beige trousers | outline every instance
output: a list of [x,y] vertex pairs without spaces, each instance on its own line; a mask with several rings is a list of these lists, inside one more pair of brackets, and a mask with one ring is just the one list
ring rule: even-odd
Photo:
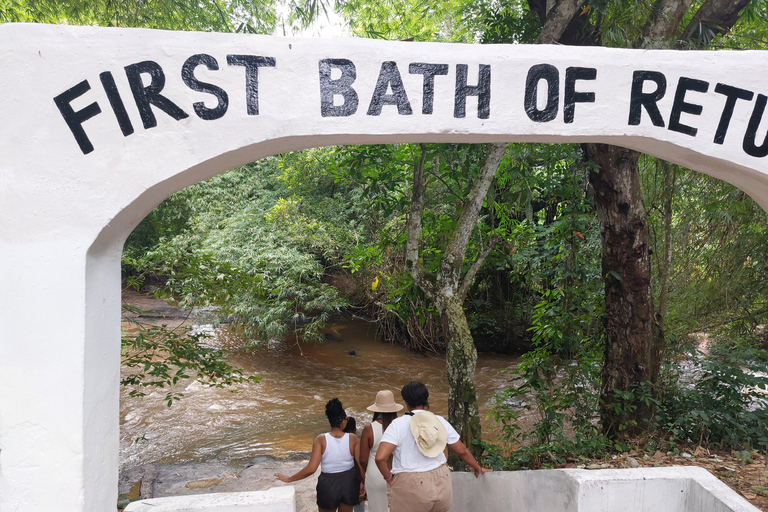
[[452,502],[452,489],[450,472],[446,464],[433,470],[425,472],[396,473],[392,483],[388,490],[388,497],[390,512],[447,512]]

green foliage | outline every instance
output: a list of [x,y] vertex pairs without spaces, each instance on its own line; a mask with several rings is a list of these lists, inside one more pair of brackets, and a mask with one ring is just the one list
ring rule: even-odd
[[[724,325],[745,336],[754,334],[759,326],[768,322],[768,301],[763,284],[768,278],[768,214],[747,195],[733,186],[705,175],[684,169],[678,169],[672,220],[673,237],[672,264],[669,287],[670,307],[665,323],[669,335],[683,336],[694,331],[708,330]],[[660,169],[652,160],[644,168],[644,185],[648,198],[654,268],[660,267],[664,253],[662,246],[663,231],[658,214],[661,200]],[[655,292],[660,284],[657,280]]]
[[189,214],[186,225],[178,234],[161,240],[140,260],[143,272],[159,274],[167,278],[167,291],[177,298],[182,306],[215,305],[257,341],[280,337],[291,327],[308,341],[321,341],[324,337],[322,329],[329,316],[340,311],[347,303],[338,290],[323,281],[331,270],[340,271],[340,258],[356,243],[354,203],[339,195],[318,193],[314,196],[292,197],[288,189],[279,178],[282,172],[279,159],[266,159],[256,164],[227,173],[182,191],[183,202],[172,196],[169,203],[159,208],[163,211],[173,210],[175,204],[183,205],[182,211]]
[[137,27],[163,29],[232,32],[268,33],[273,31],[276,23],[276,14],[273,2],[268,0],[161,0],[144,1],[131,0],[0,0],[0,22],[35,22],[78,25],[94,25],[110,27]]
[[122,366],[127,369],[127,375],[121,379],[121,385],[134,387],[129,394],[133,396],[145,396],[144,388],[167,390],[165,397],[168,407],[183,397],[182,393],[172,387],[181,380],[196,377],[202,384],[221,388],[247,382],[260,382],[261,376],[245,376],[241,370],[233,367],[226,362],[227,351],[205,346],[206,334],[193,332],[186,328],[170,329],[166,325],[158,326],[150,325],[134,321],[131,329],[123,332],[122,341]]
[[508,43],[531,44],[536,42],[541,28],[537,15],[529,9],[528,2],[520,0],[483,0],[479,1],[465,1],[459,10],[459,20],[458,24],[461,30],[474,35],[470,41],[491,44]]
[[669,440],[686,444],[710,446],[715,445],[722,449],[768,449],[768,352],[753,346],[753,342],[720,336],[711,346],[708,355],[693,351],[679,364],[670,365],[659,414],[659,424],[668,434]]

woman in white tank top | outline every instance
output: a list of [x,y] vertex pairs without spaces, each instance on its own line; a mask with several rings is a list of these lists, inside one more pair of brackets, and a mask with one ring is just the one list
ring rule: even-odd
[[311,476],[320,466],[321,470],[317,485],[317,503],[319,512],[351,512],[365,491],[364,482],[361,482],[356,470],[359,465],[359,440],[356,435],[344,432],[348,419],[340,401],[336,397],[326,404],[326,412],[331,428],[330,432],[316,436],[309,461],[306,466],[293,475],[274,474],[280,481],[290,483]]
[[369,512],[388,512],[387,485],[375,463],[375,457],[383,432],[392,420],[396,418],[398,412],[404,407],[394,402],[394,394],[388,390],[382,390],[377,393],[375,403],[366,409],[374,412],[373,422],[364,428],[361,439],[360,460],[363,467],[366,471],[365,482],[368,501]]

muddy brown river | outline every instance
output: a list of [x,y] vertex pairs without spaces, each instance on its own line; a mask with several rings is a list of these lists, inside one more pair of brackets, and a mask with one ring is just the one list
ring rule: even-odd
[[[225,460],[234,465],[244,464],[258,456],[284,457],[309,450],[315,436],[329,428],[324,413],[325,402],[334,397],[340,398],[348,414],[357,419],[359,433],[372,416],[366,409],[380,389],[392,389],[399,400],[399,390],[407,381],[420,380],[429,386],[431,411],[447,416],[448,387],[444,359],[438,356],[416,355],[401,347],[382,343],[376,335],[374,325],[362,320],[327,326],[337,331],[339,337],[317,345],[298,342],[291,337],[247,351],[242,349],[243,339],[226,325],[216,328],[205,324],[195,327],[209,332],[208,344],[233,351],[228,361],[248,373],[264,377],[260,382],[239,385],[232,389],[209,388],[194,380],[184,381],[176,387],[184,393],[184,398],[169,408],[164,402],[165,390],[142,397],[130,397],[126,388],[121,389],[120,417],[121,427],[120,468],[152,463],[168,464],[192,461]],[[515,367],[516,359],[510,356],[480,354],[475,377],[482,417],[488,413],[495,394],[507,386],[509,378],[503,371]],[[493,440],[499,434],[493,420],[483,419],[484,438]]]

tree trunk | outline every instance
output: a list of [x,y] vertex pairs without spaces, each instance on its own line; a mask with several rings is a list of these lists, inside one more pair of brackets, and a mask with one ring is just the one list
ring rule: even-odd
[[[635,396],[626,401],[619,396],[621,392],[636,392],[641,384],[652,381],[658,359],[653,342],[653,309],[650,284],[649,229],[646,220],[646,212],[638,168],[639,153],[627,149],[601,144],[586,144],[587,157],[599,166],[599,172],[590,173],[590,183],[594,189],[597,214],[600,222],[603,249],[602,272],[605,282],[605,305],[606,329],[605,352],[601,389],[602,407],[601,414],[604,432],[609,435],[617,434],[621,422],[630,432],[641,430],[654,411]],[[637,408],[628,411],[624,405]]]
[[[478,459],[483,450],[471,442],[481,438],[481,432],[474,379],[477,354],[463,307],[463,301],[471,282],[497,239],[493,236],[462,279],[461,272],[465,262],[467,247],[488,190],[506,149],[506,144],[489,144],[482,168],[474,181],[472,188],[464,201],[456,226],[445,248],[433,283],[427,278],[425,269],[419,258],[419,245],[421,225],[425,203],[426,182],[424,176],[426,149],[422,144],[420,160],[414,164],[414,181],[406,246],[406,266],[414,281],[434,303],[440,315],[444,334],[447,338],[446,364],[449,384],[449,421],[456,428],[464,442]],[[452,458],[452,464],[458,462]]]
[[481,430],[474,378],[477,356],[473,338],[470,332],[464,311],[461,298],[455,294],[450,296],[440,296],[436,305],[440,313],[444,331],[448,337],[448,343],[446,357],[446,367],[449,385],[449,422],[455,427],[466,444],[476,458],[482,454],[482,448],[471,443],[475,439],[481,440]]

